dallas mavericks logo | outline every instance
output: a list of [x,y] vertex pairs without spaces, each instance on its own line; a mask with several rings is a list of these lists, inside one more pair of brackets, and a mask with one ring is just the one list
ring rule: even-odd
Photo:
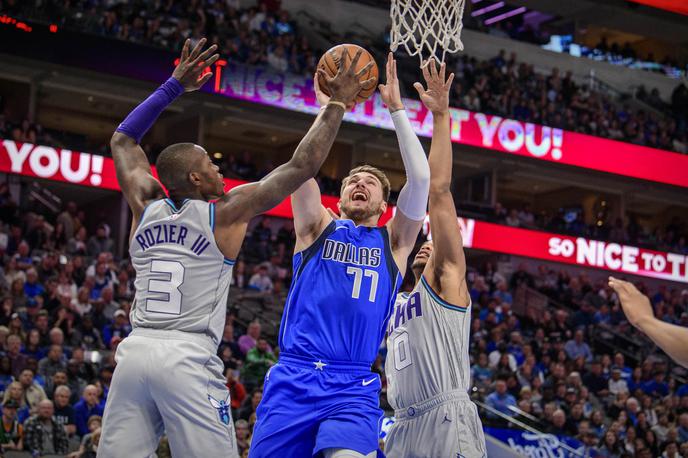
[[208,393],[208,399],[210,403],[217,411],[221,422],[226,425],[229,425],[230,421],[230,415],[229,411],[230,405],[229,403],[230,399],[230,395],[228,394],[225,400],[221,400],[219,401],[213,397]]

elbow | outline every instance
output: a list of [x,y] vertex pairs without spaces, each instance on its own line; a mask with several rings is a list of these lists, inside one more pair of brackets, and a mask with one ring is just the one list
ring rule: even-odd
[[134,142],[134,140],[125,134],[119,131],[115,131],[110,140],[110,146],[113,151],[115,150],[124,148]]
[[451,192],[450,186],[450,182],[438,183],[431,183],[429,189],[429,196],[438,196],[445,195]]

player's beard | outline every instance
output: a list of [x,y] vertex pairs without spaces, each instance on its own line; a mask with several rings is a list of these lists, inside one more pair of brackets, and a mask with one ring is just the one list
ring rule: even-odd
[[359,207],[354,207],[348,204],[351,202],[347,202],[341,206],[341,210],[346,216],[348,218],[358,224],[360,222],[365,221],[375,216],[380,216],[382,212],[381,209],[381,204],[376,207],[372,204],[367,205],[363,208]]
[[428,258],[422,258],[418,259],[414,259],[414,260],[411,266],[412,270],[418,270],[422,272],[427,264],[428,260]]

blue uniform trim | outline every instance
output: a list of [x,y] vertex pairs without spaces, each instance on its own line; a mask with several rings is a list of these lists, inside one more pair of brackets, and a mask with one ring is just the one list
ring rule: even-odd
[[224,264],[230,265],[231,266],[235,265],[236,261],[228,258],[224,258]]
[[421,283],[432,297],[436,301],[442,306],[448,309],[464,313],[468,311],[468,307],[464,307],[448,303],[439,296],[431,287],[427,281],[424,276],[421,276]]
[[307,357],[300,355],[282,352],[279,357],[279,363],[289,365],[326,372],[351,373],[361,373],[370,374],[373,365],[369,362],[340,361],[323,359],[316,357]]
[[390,279],[395,278],[400,274],[398,267],[394,259],[388,232],[387,227],[383,225],[383,227],[378,228],[384,239],[385,257],[386,262],[389,274],[390,274]]
[[173,211],[173,213],[178,213],[182,210],[184,206],[189,200],[190,199],[184,199],[181,204],[180,208],[177,208],[171,198],[167,198],[163,200],[170,206]]
[[211,232],[214,232],[215,224],[215,203],[210,203],[209,206],[209,222],[211,230]]
[[144,217],[146,212],[151,205],[159,201],[160,200],[152,200],[154,201],[150,201],[144,208],[141,214],[139,221],[139,226],[141,225],[144,220]]

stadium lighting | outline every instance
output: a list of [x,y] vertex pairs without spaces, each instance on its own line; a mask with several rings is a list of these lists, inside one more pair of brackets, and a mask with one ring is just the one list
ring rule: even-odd
[[489,19],[484,22],[485,25],[490,25],[508,18],[521,14],[525,13],[528,9],[525,7],[521,7],[499,15]]
[[496,3],[477,10],[473,12],[472,12],[471,16],[476,17],[503,7],[506,4],[502,1]]

